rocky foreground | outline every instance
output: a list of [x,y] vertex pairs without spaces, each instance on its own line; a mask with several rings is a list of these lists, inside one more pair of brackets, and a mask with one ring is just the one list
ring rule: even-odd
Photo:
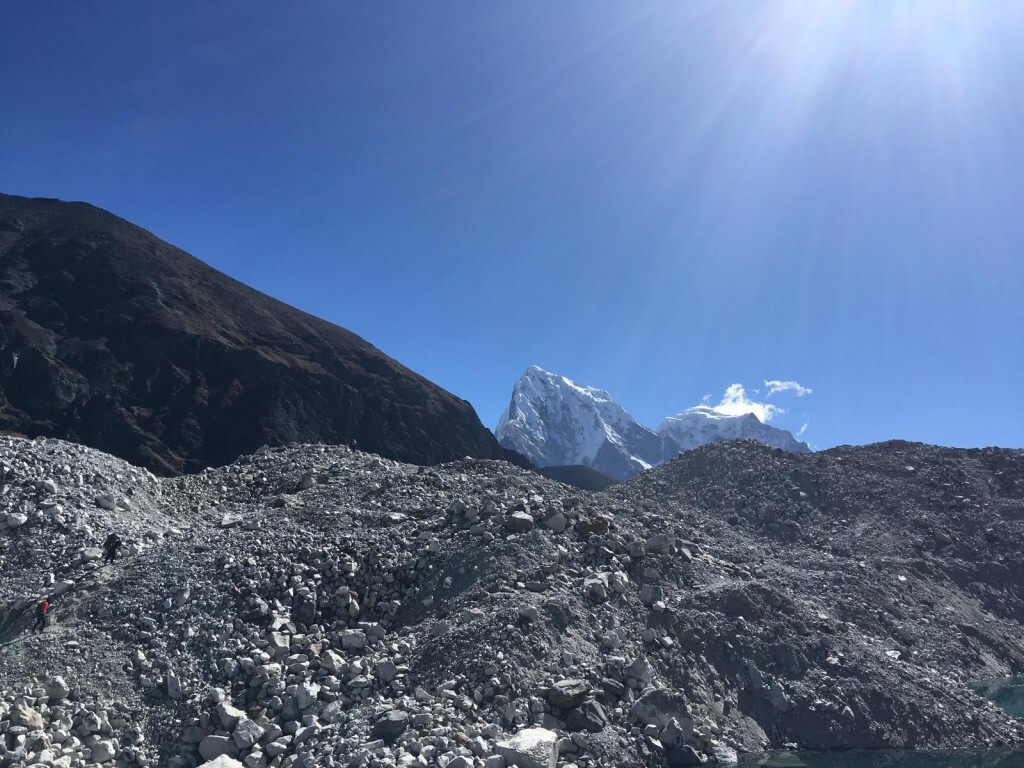
[[[1021,743],[1024,726],[969,691],[968,680],[1024,672],[1024,451],[956,451],[900,442],[795,455],[747,442],[710,445],[601,493],[581,492],[502,462],[468,460],[425,469],[321,444],[266,450],[201,474],[166,480],[94,450],[54,440],[0,439],[0,766],[195,766],[216,759],[218,765],[285,766],[678,766],[733,760],[737,752],[787,746],[954,748]],[[129,543],[116,563],[102,566],[100,544],[111,530]],[[51,626],[31,634],[33,604],[46,593],[53,601]]]

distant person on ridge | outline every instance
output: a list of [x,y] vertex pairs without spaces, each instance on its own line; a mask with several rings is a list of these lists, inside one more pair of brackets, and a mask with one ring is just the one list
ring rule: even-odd
[[116,559],[117,551],[122,545],[122,541],[118,535],[113,532],[109,534],[104,543],[104,548],[105,552],[103,560],[104,564],[111,563]]
[[353,453],[357,451],[358,450],[357,445],[357,440],[354,436],[351,440],[350,444],[350,448]]
[[45,627],[49,608],[49,603],[48,598],[44,596],[36,608],[36,620],[32,630],[41,633]]

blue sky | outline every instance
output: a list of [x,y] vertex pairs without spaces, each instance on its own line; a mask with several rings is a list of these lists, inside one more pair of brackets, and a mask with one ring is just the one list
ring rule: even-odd
[[[772,423],[798,432],[817,447],[901,437],[946,445],[1024,447],[1024,263],[1024,4],[943,0],[799,2],[430,2],[111,2],[9,5],[0,26],[0,192],[88,201],[123,216],[253,287],[357,332],[392,356],[472,403],[492,428],[518,376],[532,363],[609,392],[647,425],[741,384],[747,401],[775,406]],[[800,398],[792,388],[770,396],[767,381],[793,381],[813,391]]]

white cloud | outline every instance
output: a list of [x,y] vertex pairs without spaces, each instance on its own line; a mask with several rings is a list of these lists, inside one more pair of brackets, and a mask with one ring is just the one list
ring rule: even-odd
[[762,423],[767,423],[776,415],[785,413],[785,410],[772,404],[758,402],[748,398],[746,390],[742,384],[737,383],[729,386],[725,392],[722,401],[712,409],[721,415],[738,416],[753,413]]
[[766,396],[767,397],[784,392],[791,392],[798,397],[802,397],[806,395],[812,394],[813,389],[803,386],[795,381],[765,380],[764,384],[768,389]]
[[805,433],[809,426],[809,422],[805,421],[797,433],[797,437],[801,436]]

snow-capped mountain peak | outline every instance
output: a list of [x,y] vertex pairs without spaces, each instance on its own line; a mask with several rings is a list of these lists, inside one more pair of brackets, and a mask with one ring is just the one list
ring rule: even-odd
[[514,387],[510,406],[501,416],[496,431],[499,442],[525,455],[539,466],[575,464],[588,466],[614,477],[630,476],[659,462],[661,457],[661,439],[637,422],[605,391],[580,384],[532,365],[520,378]]
[[796,440],[789,431],[763,424],[755,414],[729,415],[723,414],[708,406],[704,405],[686,409],[681,413],[665,418],[656,431],[666,442],[666,451],[670,450],[673,443],[677,452],[689,450],[711,442],[736,439],[751,439],[786,450],[798,452],[810,451],[809,446]]
[[765,425],[753,413],[730,417],[704,405],[693,407],[665,419],[655,432],[638,422],[604,390],[579,384],[565,377],[531,365],[514,385],[510,406],[499,419],[495,434],[502,445],[522,453],[539,466],[582,465],[619,479],[626,479],[643,470],[672,458],[680,452],[714,441],[747,438],[792,451],[810,450],[808,446],[795,440],[789,432]]

